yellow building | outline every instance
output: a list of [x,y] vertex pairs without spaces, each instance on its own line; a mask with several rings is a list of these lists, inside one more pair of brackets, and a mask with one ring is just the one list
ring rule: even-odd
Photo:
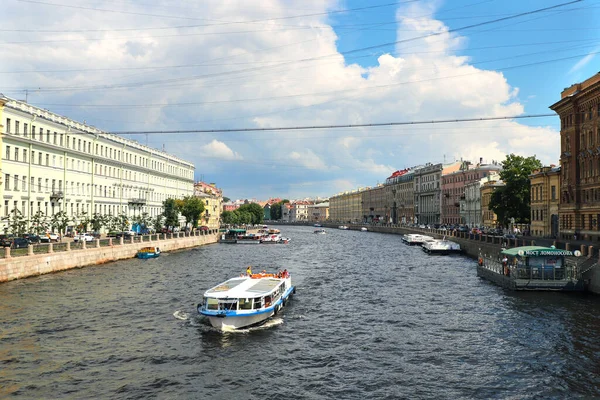
[[481,185],[481,220],[484,227],[493,228],[497,227],[498,223],[497,215],[493,211],[489,209],[489,206],[492,194],[497,187],[501,187],[505,185],[501,180],[489,180]]
[[202,182],[198,182],[194,184],[194,196],[201,198],[204,203],[205,209],[198,222],[198,226],[207,226],[210,228],[214,228],[218,229],[220,226],[220,217],[223,211],[223,203],[222,190],[217,188],[215,184],[209,184]]
[[531,225],[530,232],[532,236],[547,237],[558,237],[559,231],[559,202],[558,191],[560,187],[560,167],[550,166],[533,172],[530,176],[531,190]]
[[350,223],[357,223],[362,221],[361,194],[362,189],[355,190],[337,194],[329,199],[329,210],[330,220],[335,222]]

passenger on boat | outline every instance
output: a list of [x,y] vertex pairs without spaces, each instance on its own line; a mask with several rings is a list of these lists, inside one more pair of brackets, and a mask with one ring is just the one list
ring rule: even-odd
[[283,278],[289,278],[289,273],[286,268],[285,270],[284,268],[283,274]]
[[248,267],[246,270],[246,274],[247,276],[251,276],[252,274],[252,270],[251,268],[253,267],[249,266]]

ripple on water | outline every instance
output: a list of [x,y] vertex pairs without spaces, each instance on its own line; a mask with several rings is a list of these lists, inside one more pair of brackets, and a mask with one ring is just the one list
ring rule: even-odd
[[[197,249],[170,253],[151,261],[129,260],[0,285],[0,318],[3,328],[0,334],[0,397],[7,392],[16,398],[47,398],[49,392],[56,398],[168,398],[255,399],[274,398],[319,399],[475,398],[522,399],[600,397],[600,377],[596,374],[600,344],[600,302],[596,296],[507,292],[476,277],[473,260],[458,256],[427,257],[419,248],[402,245],[398,236],[329,229],[327,235],[312,235],[313,227],[281,227],[294,240],[285,246],[258,246],[212,245]],[[298,292],[279,316],[260,327],[231,332],[216,331],[195,310],[204,290],[227,278],[238,274],[249,265],[289,269]]]

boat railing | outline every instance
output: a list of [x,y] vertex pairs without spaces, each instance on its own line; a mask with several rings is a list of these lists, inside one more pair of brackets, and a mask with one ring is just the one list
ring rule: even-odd
[[482,267],[498,274],[505,275],[514,280],[518,279],[535,280],[543,280],[547,281],[564,280],[575,281],[580,278],[580,271],[578,265],[574,263],[567,263],[558,266],[555,264],[527,265],[521,261],[516,264],[503,265],[502,261],[491,258],[485,257]]

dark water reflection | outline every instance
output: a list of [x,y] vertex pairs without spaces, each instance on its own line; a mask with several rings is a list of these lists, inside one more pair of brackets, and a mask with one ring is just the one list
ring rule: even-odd
[[[426,399],[435,398],[514,399],[587,398],[600,396],[599,298],[592,295],[507,292],[476,277],[474,261],[461,257],[429,257],[418,248],[403,245],[398,236],[328,229],[328,235],[314,235],[309,227],[283,227],[284,234],[294,240],[287,246],[215,245],[184,252],[165,254],[156,260],[130,260],[0,285],[0,397],[94,399],[98,398],[323,399]],[[225,334],[212,330],[194,311],[203,290],[228,277],[239,274],[247,265],[289,268],[299,291],[281,316],[262,328]]]

